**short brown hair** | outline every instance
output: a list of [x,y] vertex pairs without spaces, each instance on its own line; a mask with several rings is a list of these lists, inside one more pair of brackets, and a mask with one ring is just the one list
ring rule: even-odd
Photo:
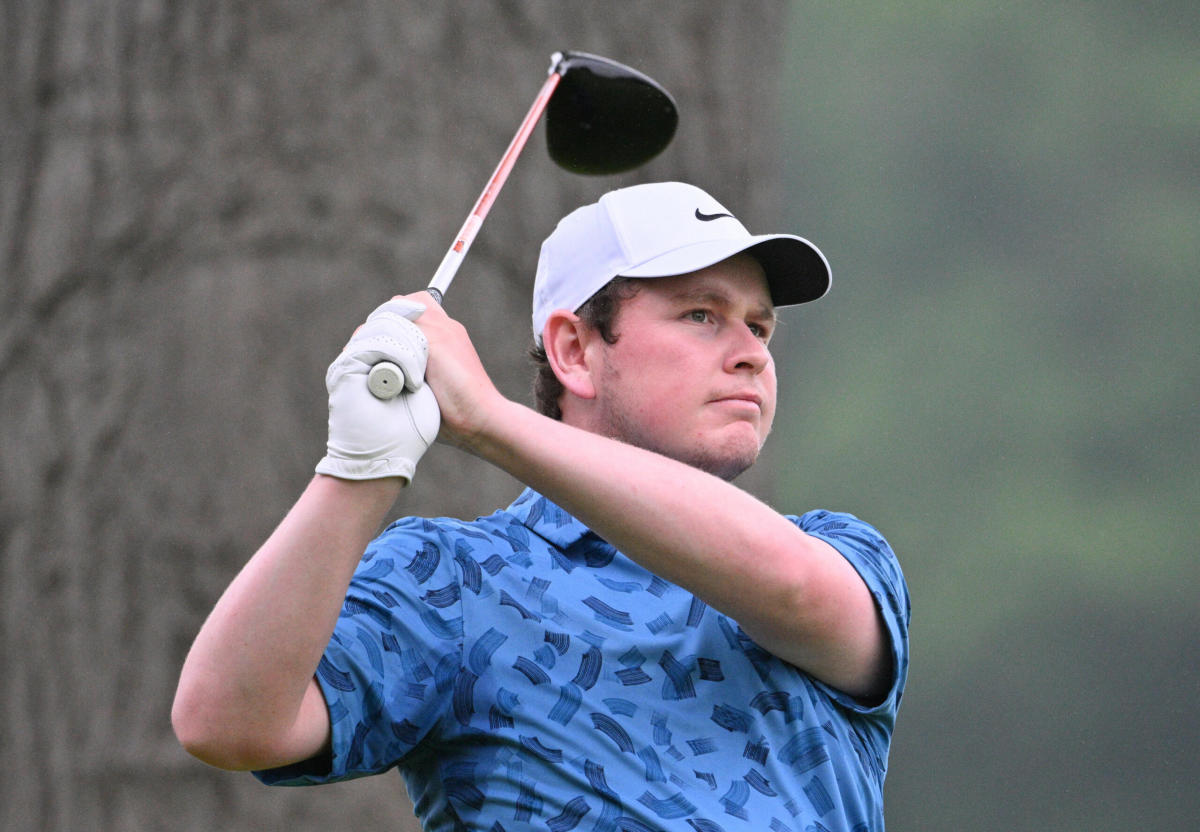
[[[635,295],[640,287],[640,280],[634,278],[616,277],[594,294],[577,309],[576,313],[585,325],[597,331],[607,344],[615,344],[618,337],[614,330],[614,325],[622,303]],[[549,362],[544,346],[536,338],[529,349],[529,355],[535,365],[533,392],[536,409],[545,416],[561,421],[562,415],[559,401],[564,389]]]

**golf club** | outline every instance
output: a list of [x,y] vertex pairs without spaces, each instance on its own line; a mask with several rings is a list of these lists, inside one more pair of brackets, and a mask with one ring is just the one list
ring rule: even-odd
[[[566,51],[553,53],[547,78],[500,161],[428,285],[428,291],[439,304],[543,111],[546,115],[547,152],[555,163],[569,172],[588,175],[613,174],[636,168],[659,154],[672,140],[679,120],[675,102],[663,87],[637,70],[609,59],[583,52]],[[384,361],[373,366],[368,377],[368,387],[377,398],[390,399],[402,392],[404,381],[402,371],[395,363]]]

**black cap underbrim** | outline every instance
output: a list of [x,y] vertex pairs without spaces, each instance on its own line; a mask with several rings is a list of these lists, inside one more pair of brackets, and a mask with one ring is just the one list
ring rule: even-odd
[[828,262],[818,249],[802,239],[793,237],[775,237],[758,243],[744,250],[748,254],[754,256],[763,267],[774,305],[778,307],[804,303],[818,299],[827,293],[831,284],[831,272]]

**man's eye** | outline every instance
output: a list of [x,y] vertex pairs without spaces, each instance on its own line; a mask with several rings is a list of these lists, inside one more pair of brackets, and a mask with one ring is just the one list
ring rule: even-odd
[[770,341],[774,331],[774,322],[769,321],[761,322],[755,322],[751,321],[746,324],[753,334],[765,343]]
[[699,323],[703,323],[709,321],[710,315],[707,310],[698,309],[696,310],[692,310],[688,312],[688,316],[689,320]]

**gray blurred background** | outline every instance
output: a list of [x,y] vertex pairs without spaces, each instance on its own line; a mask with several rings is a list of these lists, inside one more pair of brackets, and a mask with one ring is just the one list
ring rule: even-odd
[[[1200,809],[1197,401],[1200,397],[1200,13],[1193,2],[722,3],[709,0],[671,3],[151,0],[5,0],[0,20],[3,111],[0,129],[0,612],[1,616],[0,827],[13,830],[416,829],[398,774],[316,789],[266,789],[247,775],[213,771],[182,753],[169,730],[169,707],[183,655],[216,597],[301,491],[324,447],[324,369],[358,321],[386,296],[424,287],[537,91],[554,49],[590,50],[637,66],[672,90],[682,115],[672,148],[635,174],[588,180],[554,168],[535,133],[447,296],[504,391],[527,402],[528,299],[538,244],[561,214],[619,184],[677,178],[705,186],[757,231],[796,231],[819,244],[834,264],[834,292],[815,306],[785,311],[777,352],[784,405],[762,463],[742,484],[787,512],[819,507],[852,511],[880,527],[900,554],[914,595],[913,662],[886,788],[889,830],[1194,830]],[[510,501],[520,485],[455,450],[431,451],[397,513],[475,515]]]

